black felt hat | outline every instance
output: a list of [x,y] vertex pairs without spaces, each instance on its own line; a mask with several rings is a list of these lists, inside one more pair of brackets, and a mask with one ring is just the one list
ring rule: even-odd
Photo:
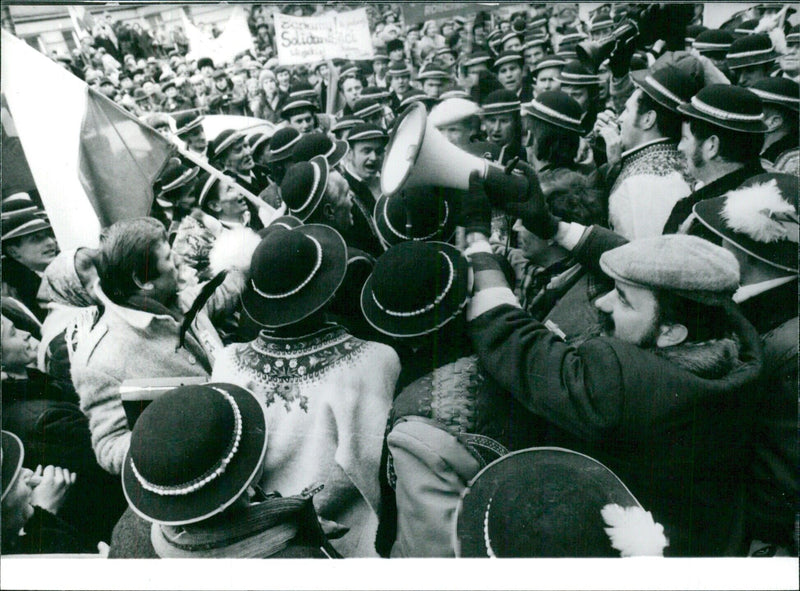
[[330,167],[333,167],[341,161],[347,153],[349,148],[347,142],[338,139],[332,140],[326,133],[316,132],[303,135],[294,147],[292,154],[292,162],[299,162],[309,161],[316,156],[323,156],[327,160]]
[[347,248],[341,235],[328,225],[309,224],[292,229],[278,227],[265,235],[253,254],[250,269],[250,277],[241,296],[243,310],[252,321],[262,327],[275,328],[296,323],[319,310],[332,298],[344,279],[347,265]]
[[456,512],[455,549],[458,557],[611,557],[645,555],[661,556],[667,543],[662,526],[654,522],[621,480],[604,465],[585,455],[565,449],[544,447],[516,451],[499,458],[481,470],[462,493]]
[[364,285],[361,296],[361,307],[367,321],[380,332],[395,337],[413,337],[430,333],[443,326],[462,311],[467,302],[468,290],[468,262],[455,247],[442,242],[426,242],[406,241],[393,246],[378,258],[372,274]]
[[634,84],[657,103],[676,113],[679,105],[687,103],[701,88],[699,80],[692,77],[674,65],[667,65],[653,72],[646,70],[641,70],[631,73],[631,78]]
[[714,125],[735,131],[750,133],[764,133],[768,130],[764,120],[763,106],[760,98],[750,90],[736,86],[724,84],[712,84],[699,91],[689,102],[678,107],[678,111],[688,117],[703,120]]
[[718,29],[710,29],[702,32],[696,37],[692,43],[692,47],[702,55],[716,59],[724,59],[726,56],[734,40],[733,34],[726,30]]
[[601,79],[599,75],[577,60],[573,60],[566,64],[560,73],[559,80],[562,86],[584,86],[601,85]]
[[456,226],[455,215],[448,193],[443,187],[421,186],[406,190],[391,197],[382,194],[376,204],[373,216],[379,237],[386,248],[393,245],[410,240],[419,241],[434,241],[449,242],[454,234]]
[[263,464],[267,443],[266,421],[262,407],[253,394],[242,388],[229,384],[211,383],[176,388],[150,403],[138,418],[131,434],[130,445],[122,470],[123,491],[132,510],[149,521],[167,525],[183,525],[205,520],[223,511],[245,492]]
[[577,101],[562,91],[553,90],[540,93],[529,103],[525,103],[523,107],[523,113],[558,127],[581,134],[586,133],[583,111]]
[[293,149],[300,140],[301,136],[300,132],[294,127],[285,127],[276,131],[274,135],[270,138],[268,162],[276,162],[288,159],[292,156]]
[[781,56],[775,50],[772,41],[768,35],[764,34],[754,34],[735,40],[728,51],[726,58],[726,63],[729,69],[734,70],[760,64],[765,64],[773,62]]
[[782,106],[797,112],[800,108],[800,86],[797,81],[782,77],[772,77],[759,80],[748,89],[761,98],[763,104],[772,104]]
[[307,220],[317,208],[321,202],[327,186],[330,168],[327,159],[321,155],[317,155],[306,161],[297,162],[289,167],[281,183],[281,195],[291,213],[303,221]]
[[752,257],[789,273],[798,273],[798,179],[794,174],[766,173],[751,178],[738,188],[720,197],[699,202],[693,208],[694,215],[712,231]]

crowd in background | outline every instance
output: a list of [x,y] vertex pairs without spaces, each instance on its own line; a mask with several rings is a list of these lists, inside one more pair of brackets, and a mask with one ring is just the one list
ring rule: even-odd
[[[181,28],[150,30],[103,16],[71,56],[54,56],[69,70],[181,148],[156,181],[151,216],[116,222],[101,231],[99,246],[60,250],[37,193],[2,195],[3,553],[92,553],[107,544],[113,557],[765,556],[798,555],[797,289],[800,33],[790,4],[749,7],[715,30],[702,25],[703,4],[604,4],[582,21],[576,4],[548,2],[506,15],[489,10],[423,23],[406,23],[394,5],[369,5],[374,59],[287,66],[279,62],[269,10],[249,7],[254,47],[225,64],[211,55],[188,60],[189,42]],[[398,190],[386,191],[409,154],[391,150],[399,128],[425,119],[427,151]],[[204,122],[215,115],[244,115],[270,124],[206,135]],[[138,414],[122,403],[125,394],[150,388],[166,391]],[[288,5],[282,12],[303,17],[350,5]]]

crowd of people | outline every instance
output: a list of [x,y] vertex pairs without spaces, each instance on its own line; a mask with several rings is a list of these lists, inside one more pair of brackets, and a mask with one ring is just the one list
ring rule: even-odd
[[[111,558],[224,557],[798,556],[798,224],[800,35],[790,5],[755,5],[715,30],[702,26],[702,4],[606,4],[581,21],[578,5],[552,2],[504,16],[488,10],[420,24],[406,23],[395,6],[370,6],[375,57],[365,61],[332,60],[297,67],[280,64],[268,13],[253,9],[250,21],[256,47],[223,64],[212,55],[190,61],[181,35],[153,50],[133,24],[104,22],[63,65],[181,148],[156,181],[151,216],[117,221],[88,246],[60,249],[36,192],[2,196],[2,554],[107,553]],[[386,195],[386,174],[415,156],[391,145],[414,117],[426,120],[425,142],[436,142],[454,160]],[[268,129],[228,129],[206,138],[204,117],[216,114],[245,115],[273,123]],[[433,180],[454,176],[478,156],[486,169],[463,173],[464,185],[440,186]]]

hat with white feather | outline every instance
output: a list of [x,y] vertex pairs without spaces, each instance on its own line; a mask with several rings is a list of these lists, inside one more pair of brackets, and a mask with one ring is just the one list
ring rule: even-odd
[[798,273],[798,178],[792,174],[768,173],[754,176],[741,186],[720,197],[699,202],[694,207],[693,212],[699,220],[713,232],[749,255],[773,267],[793,273]]
[[600,557],[661,556],[668,543],[663,526],[655,522],[651,514],[643,508],[621,480],[604,465],[588,456],[562,448],[542,447],[513,452],[494,461],[479,472],[462,494],[456,510],[454,541],[457,557]]

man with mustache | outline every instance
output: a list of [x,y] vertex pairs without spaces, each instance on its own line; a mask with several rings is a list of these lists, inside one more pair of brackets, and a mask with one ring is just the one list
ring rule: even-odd
[[487,197],[471,191],[461,204],[469,256],[475,273],[475,291],[467,310],[472,341],[481,362],[491,376],[530,412],[549,423],[541,444],[565,447],[594,457],[619,474],[636,497],[652,510],[653,518],[664,525],[669,556],[709,556],[742,555],[746,550],[742,528],[746,508],[740,501],[745,485],[740,461],[749,448],[752,429],[752,388],[763,367],[757,333],[731,300],[739,282],[739,264],[730,252],[695,236],[676,235],[647,238],[624,244],[624,239],[598,227],[563,222],[550,213],[532,168],[524,166],[529,188],[526,203],[502,203],[509,213],[519,216],[524,226],[542,239],[553,239],[587,267],[601,271],[615,282],[615,288],[595,304],[613,320],[613,333],[587,340],[578,347],[571,346],[523,310],[513,294],[486,238],[491,208]]

